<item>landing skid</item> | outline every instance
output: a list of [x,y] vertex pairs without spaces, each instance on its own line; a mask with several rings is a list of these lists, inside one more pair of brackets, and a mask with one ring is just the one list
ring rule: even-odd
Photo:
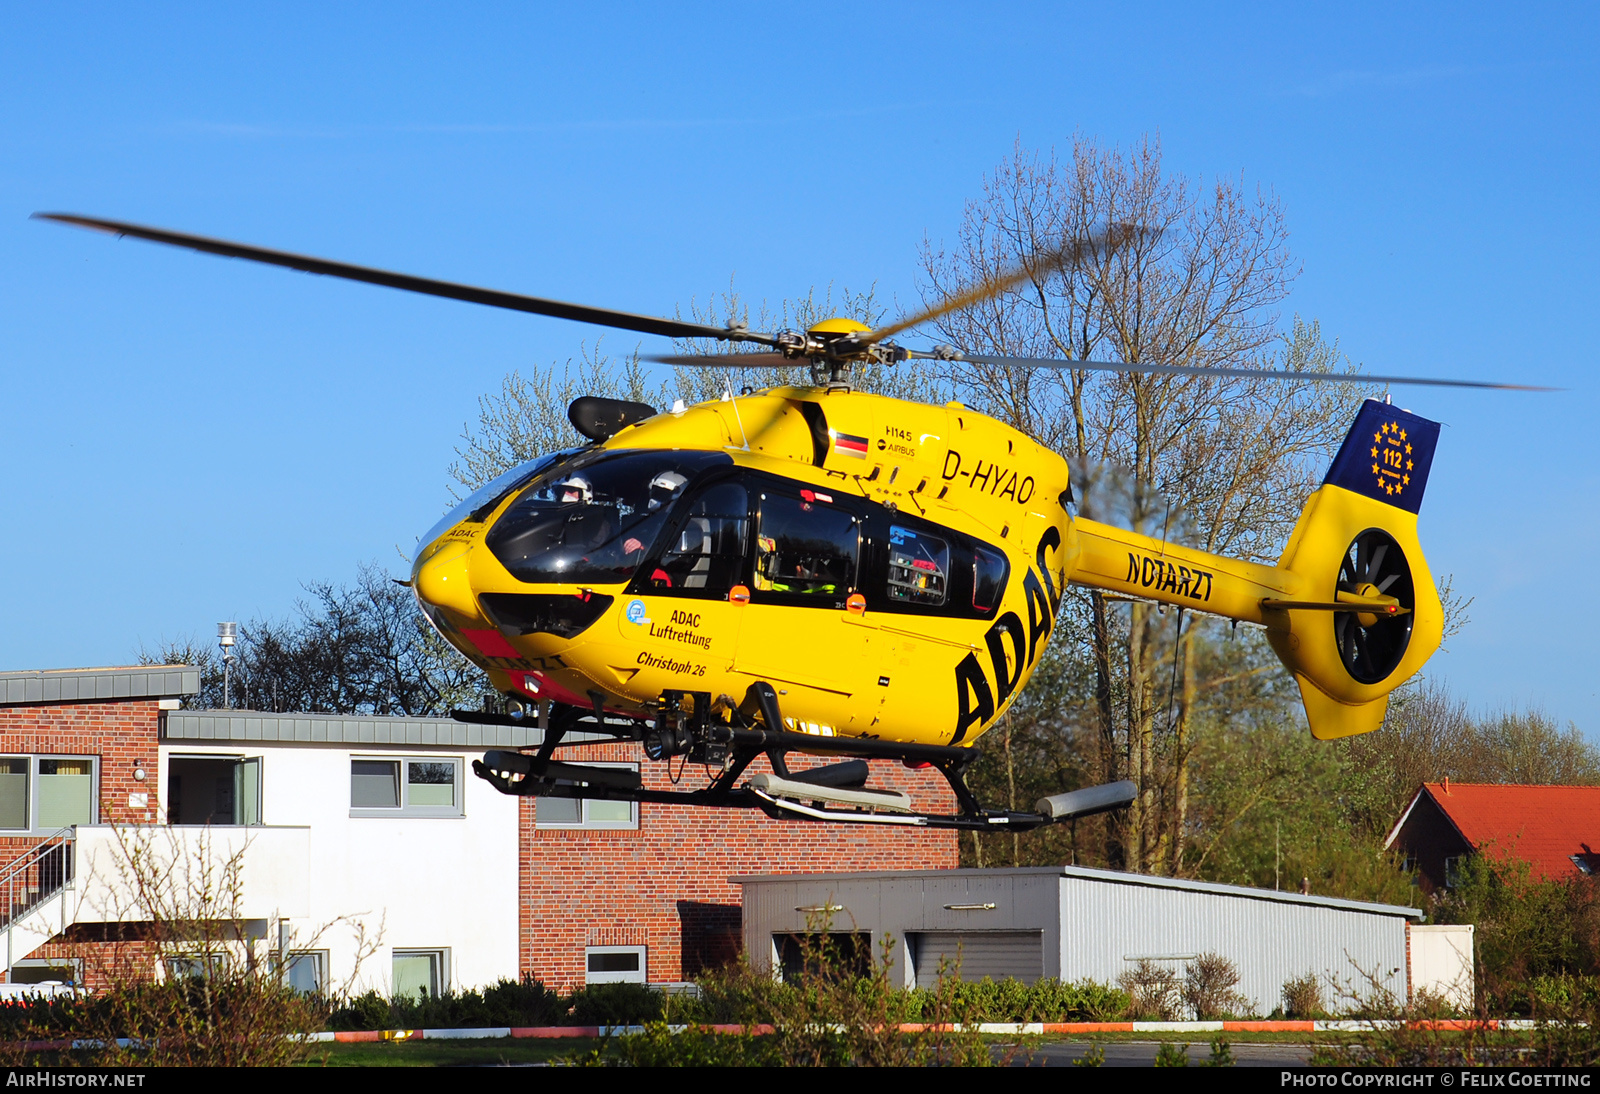
[[[653,720],[618,717],[597,704],[591,709],[551,703],[539,719],[544,739],[535,752],[491,750],[472,765],[475,774],[507,795],[758,809],[773,818],[874,825],[992,831],[1020,831],[1126,806],[1135,794],[1132,782],[1110,783],[1040,800],[1034,812],[984,809],[965,782],[966,769],[976,757],[974,749],[792,732],[766,727],[783,725],[773,688],[756,683],[739,708],[715,710],[709,693],[664,692]],[[559,762],[557,749],[592,744],[602,740],[640,741],[651,760],[697,765],[712,773],[710,784],[694,791],[645,789],[638,771]],[[955,795],[960,813],[942,814],[916,811],[905,794],[866,787],[869,759],[932,767],[943,775]],[[532,718],[454,710],[456,721],[527,728]],[[842,757],[842,762],[802,771],[789,771],[785,757],[790,753]],[[764,754],[773,770],[737,785],[751,763]]]

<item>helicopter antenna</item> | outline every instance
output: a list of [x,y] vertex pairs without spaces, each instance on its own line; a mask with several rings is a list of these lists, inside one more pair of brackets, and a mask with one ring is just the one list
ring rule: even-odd
[[737,404],[737,398],[733,393],[731,382],[732,371],[725,373],[725,380],[726,390],[736,418],[744,444],[744,451],[750,451],[747,435],[742,424],[742,419]]

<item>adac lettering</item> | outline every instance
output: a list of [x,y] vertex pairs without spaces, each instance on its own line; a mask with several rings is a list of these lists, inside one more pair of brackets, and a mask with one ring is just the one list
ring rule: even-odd
[[1022,580],[1029,618],[1026,629],[1015,612],[1007,611],[998,616],[984,636],[994,685],[976,653],[968,653],[956,667],[957,721],[951,744],[959,743],[973,726],[985,726],[1002,709],[1023,678],[1024,668],[1033,666],[1047,644],[1061,599],[1052,581],[1049,554],[1060,546],[1060,532],[1052,526],[1041,537],[1036,558],[1036,568],[1030,568]]
[[712,644],[712,636],[696,633],[696,629],[700,626],[700,613],[678,610],[672,610],[670,617],[670,623],[650,624],[648,633],[650,637],[684,644],[708,650]]
[[1128,552],[1128,570],[1125,580],[1128,584],[1144,588],[1170,592],[1202,602],[1208,602],[1211,596],[1213,573],[1195,567],[1181,566],[1165,559],[1139,555],[1133,552]]
[[963,458],[958,451],[952,449],[947,452],[942,472],[943,479],[948,482],[958,478],[966,480],[966,485],[989,496],[1012,500],[1022,505],[1030,500],[1035,491],[1035,481],[1031,475],[1022,475],[1018,470],[1005,467],[997,462],[975,459],[969,468],[963,467]]

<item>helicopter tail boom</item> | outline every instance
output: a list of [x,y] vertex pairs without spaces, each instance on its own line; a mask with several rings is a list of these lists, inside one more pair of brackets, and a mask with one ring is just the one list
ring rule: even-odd
[[1209,554],[1084,519],[1073,521],[1082,551],[1072,581],[1124,597],[1170,604],[1265,626],[1270,643],[1299,685],[1312,734],[1322,740],[1373,731],[1382,724],[1389,692],[1416,673],[1441,643],[1443,610],[1417,536],[1417,518],[1439,430],[1438,424],[1370,399],[1362,407],[1321,487],[1310,496],[1278,565],[1267,566]]
[[1212,554],[1079,517],[1074,522],[1081,553],[1071,581],[1129,599],[1148,600],[1260,624],[1268,622],[1262,602],[1300,595],[1304,583],[1295,575],[1278,568]]

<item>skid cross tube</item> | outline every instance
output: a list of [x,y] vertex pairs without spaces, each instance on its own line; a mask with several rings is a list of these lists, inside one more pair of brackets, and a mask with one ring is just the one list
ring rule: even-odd
[[[1073,817],[1078,811],[1065,808],[1030,812],[985,809],[965,781],[965,772],[978,755],[974,748],[892,742],[876,738],[826,736],[720,722],[702,726],[726,744],[726,755],[708,786],[695,790],[655,790],[618,775],[616,769],[553,761],[554,749],[592,743],[595,736],[644,742],[653,722],[594,713],[587,708],[552,703],[545,733],[536,751],[493,750],[471,765],[476,774],[507,795],[555,797],[723,808],[755,808],[777,819],[992,831],[1022,831]],[[824,783],[817,783],[819,799],[808,803],[735,785],[757,758],[767,755],[776,775],[804,783],[806,772],[790,772],[784,759],[789,752],[864,760],[895,760],[908,765],[931,767],[943,776],[956,798],[959,813],[879,812],[827,803]],[[758,714],[782,725],[775,694],[753,686],[745,704],[734,716]],[[462,722],[527,727],[526,719],[484,712],[452,711],[452,716]],[[1119,807],[1095,795],[1094,811]]]

